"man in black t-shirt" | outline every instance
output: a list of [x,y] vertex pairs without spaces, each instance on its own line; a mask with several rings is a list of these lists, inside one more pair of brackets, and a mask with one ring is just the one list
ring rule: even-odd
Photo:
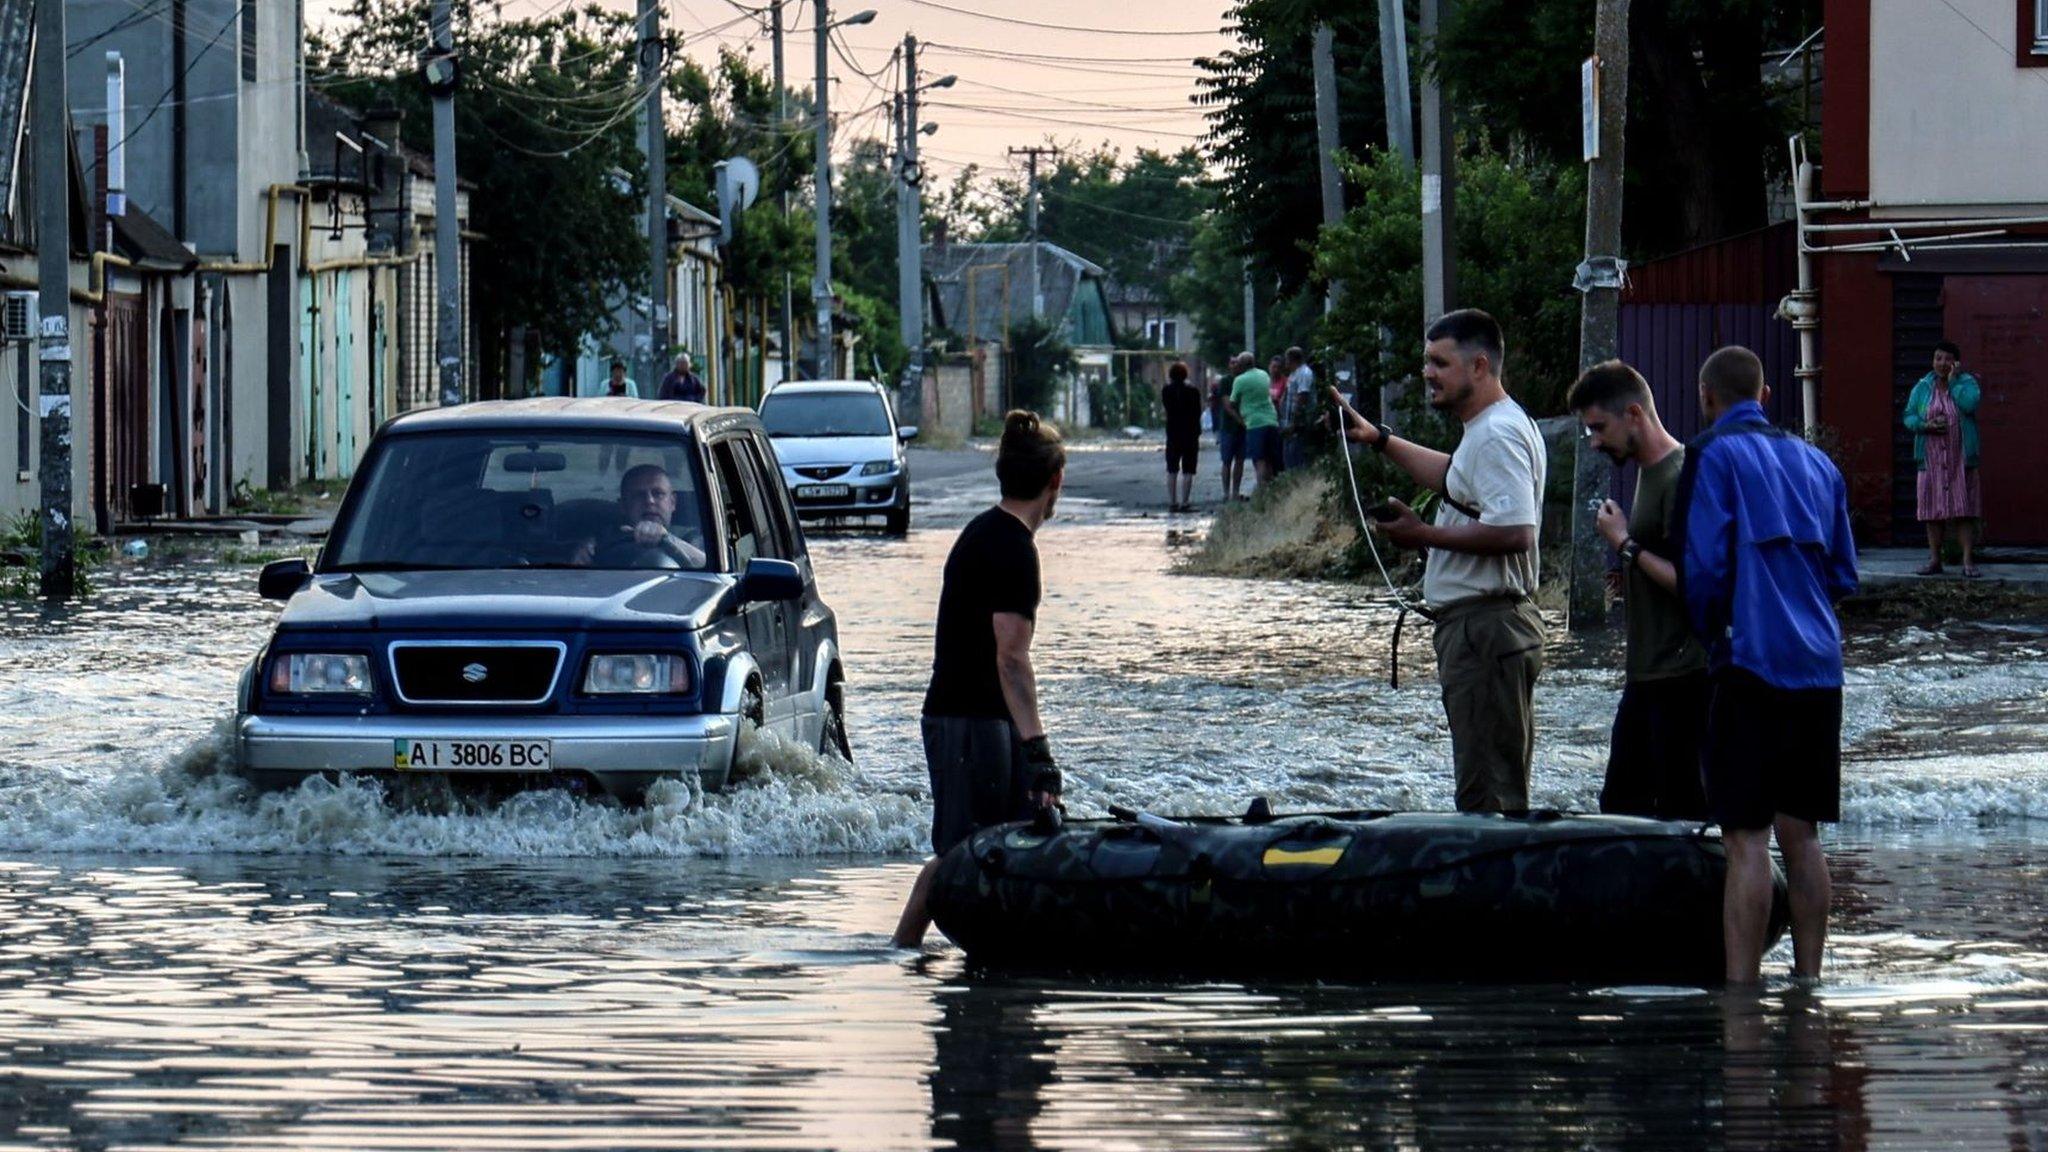
[[1166,427],[1165,449],[1169,511],[1192,511],[1191,497],[1199,453],[1200,419],[1203,400],[1200,391],[1189,382],[1189,369],[1185,363],[1176,362],[1168,369],[1168,381],[1161,389],[1161,401]]
[[1035,675],[1030,653],[1042,587],[1034,531],[1053,515],[1063,482],[1065,451],[1058,431],[1028,411],[1009,412],[995,465],[1003,499],[963,528],[946,561],[935,631],[933,672],[920,723],[933,794],[932,859],[919,875],[894,936],[898,946],[917,947],[930,924],[926,901],[939,858],[979,827],[1026,818],[1057,803],[1062,785],[1038,711]]

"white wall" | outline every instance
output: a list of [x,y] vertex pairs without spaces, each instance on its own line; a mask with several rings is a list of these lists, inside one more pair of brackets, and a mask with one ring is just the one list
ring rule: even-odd
[[2048,201],[2048,69],[2018,67],[2015,0],[1872,0],[1870,139],[1871,198],[1881,206],[1934,206],[1959,209],[2043,208]]

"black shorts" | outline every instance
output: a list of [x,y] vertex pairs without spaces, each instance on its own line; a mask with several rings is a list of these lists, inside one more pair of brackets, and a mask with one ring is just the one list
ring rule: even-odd
[[1199,455],[1199,438],[1180,439],[1169,437],[1166,442],[1165,450],[1166,470],[1170,473],[1194,475]]
[[1756,831],[1770,827],[1777,813],[1812,822],[1839,820],[1842,696],[1840,688],[1788,689],[1777,687],[1742,669],[1730,667],[1714,673],[1702,762],[1710,815],[1725,828]]
[[1010,720],[927,715],[922,718],[921,728],[933,798],[932,847],[940,856],[980,827],[1030,818],[1033,813],[1027,791],[1033,775],[1025,766],[1021,743]]
[[1626,683],[1614,721],[1606,776],[1599,803],[1601,812],[1675,820],[1707,820],[1708,812],[1701,773],[1701,748],[1710,703],[1711,685],[1707,673],[1701,671],[1681,676]]

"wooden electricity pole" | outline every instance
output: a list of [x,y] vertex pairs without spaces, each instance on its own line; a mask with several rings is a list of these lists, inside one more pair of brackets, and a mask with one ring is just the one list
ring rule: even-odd
[[36,33],[31,90],[35,164],[39,310],[40,520],[41,524],[40,591],[46,597],[69,598],[76,589],[73,551],[71,391],[70,291],[69,154],[71,138],[67,121],[67,84],[64,4],[45,0],[35,6]]
[[[1619,298],[1623,265],[1619,258],[1623,195],[1625,114],[1627,97],[1629,0],[1597,0],[1594,56],[1584,65],[1584,154],[1588,163],[1585,256],[1574,282],[1582,294],[1580,371],[1617,356]],[[1605,584],[1608,551],[1596,528],[1595,514],[1611,483],[1611,465],[1584,437],[1575,437],[1572,520],[1571,577],[1568,623],[1573,631],[1606,627]]]

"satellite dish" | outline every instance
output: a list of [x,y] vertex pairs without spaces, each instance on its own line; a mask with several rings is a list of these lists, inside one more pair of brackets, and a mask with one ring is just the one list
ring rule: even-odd
[[715,165],[715,189],[719,204],[719,212],[721,227],[720,244],[730,243],[732,236],[732,219],[754,203],[760,188],[760,174],[756,164],[744,157],[732,157]]

